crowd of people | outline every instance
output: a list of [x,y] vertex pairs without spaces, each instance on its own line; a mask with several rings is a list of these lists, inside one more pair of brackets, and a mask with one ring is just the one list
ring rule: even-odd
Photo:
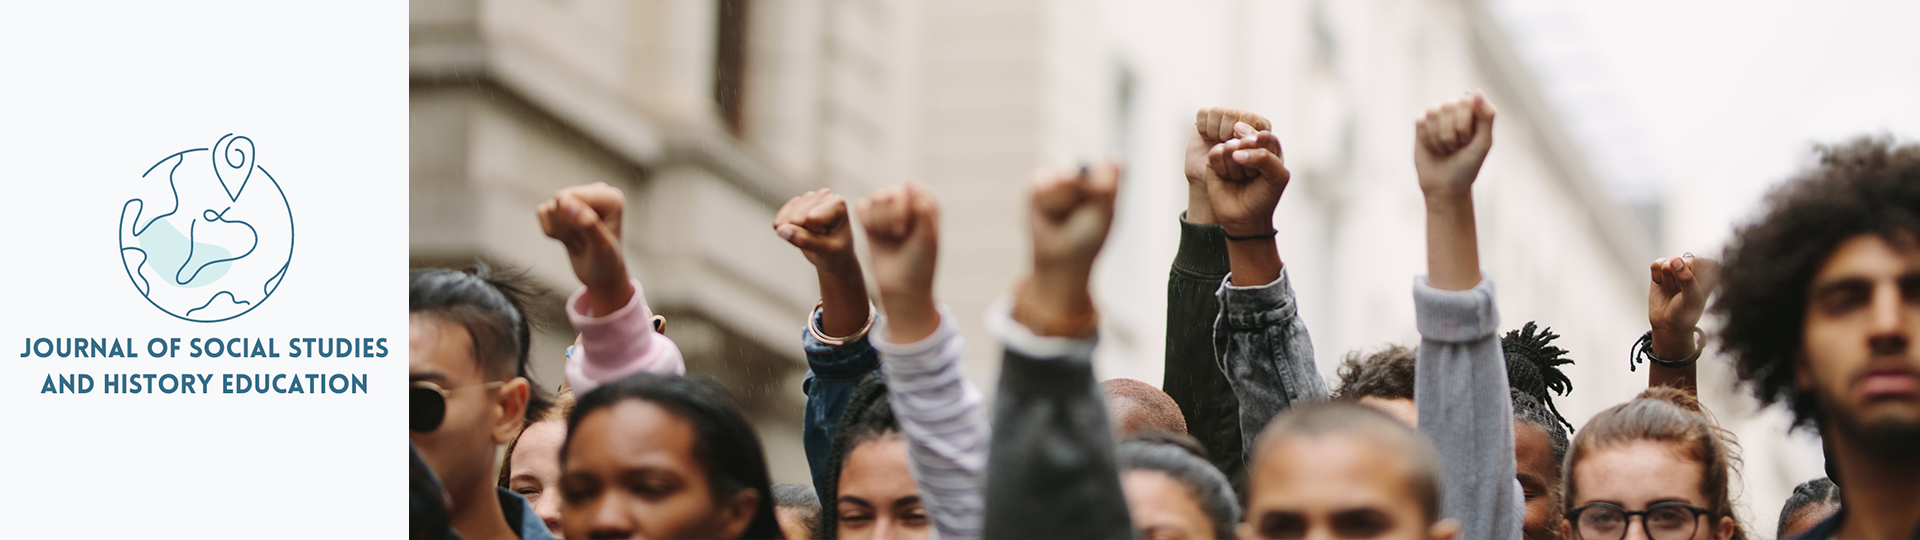
[[[1185,152],[1188,209],[1177,218],[1181,241],[1169,273],[1165,378],[1162,385],[1093,375],[1100,316],[1088,285],[1113,221],[1122,168],[1109,162],[1033,173],[1027,207],[1033,264],[985,317],[1003,357],[993,407],[964,375],[962,325],[934,296],[941,222],[939,201],[928,187],[909,182],[850,201],[823,188],[791,199],[771,225],[815,267],[821,297],[798,336],[808,364],[801,434],[813,485],[771,484],[762,443],[736,401],[715,381],[693,376],[620,255],[624,193],[603,183],[565,188],[535,210],[544,233],[563,244],[582,286],[563,306],[580,339],[566,351],[566,383],[554,396],[528,379],[531,287],[524,279],[486,267],[416,270],[410,276],[412,535],[416,538],[1152,538],[1709,539],[1786,538],[1920,538],[1920,272],[1920,146],[1869,137],[1821,149],[1819,162],[1772,192],[1760,217],[1738,228],[1722,259],[1682,254],[1649,265],[1648,327],[1628,368],[1648,370],[1648,389],[1574,427],[1552,401],[1572,390],[1555,332],[1532,321],[1503,333],[1492,280],[1481,271],[1473,197],[1475,178],[1493,145],[1496,109],[1478,92],[1428,108],[1413,124],[1415,183],[1425,202],[1427,268],[1410,282],[1419,342],[1348,353],[1331,388],[1321,374],[1276,241],[1274,214],[1291,175],[1268,119],[1231,107],[1200,109]],[[1715,340],[1761,403],[1781,405],[1824,441],[1829,475],[1796,488],[1774,531],[1754,531],[1734,507],[1741,447],[1695,396],[1697,361]],[[1709,310],[1725,322],[1713,338],[1698,327]],[[854,227],[863,228],[869,257],[855,255]]]

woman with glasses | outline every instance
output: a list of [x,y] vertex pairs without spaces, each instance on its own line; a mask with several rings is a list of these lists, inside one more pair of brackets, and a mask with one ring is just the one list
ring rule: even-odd
[[1654,387],[1632,400],[1599,413],[1578,431],[1568,455],[1564,484],[1569,507],[1562,525],[1565,537],[1577,540],[1617,540],[1630,539],[1675,540],[1691,539],[1744,540],[1747,536],[1735,517],[1729,490],[1737,457],[1731,435],[1714,424],[1691,393],[1670,387]]

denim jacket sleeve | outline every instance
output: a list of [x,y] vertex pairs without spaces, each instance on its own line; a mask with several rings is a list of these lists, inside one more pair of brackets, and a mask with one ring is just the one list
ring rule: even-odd
[[[835,347],[817,339],[812,331],[803,328],[801,332],[809,370],[802,382],[803,391],[807,397],[803,420],[803,445],[816,491],[826,477],[834,432],[854,388],[863,377],[877,369],[880,363],[879,355],[865,336]],[[815,309],[809,318],[809,324],[820,325],[821,310]]]
[[1230,276],[1222,280],[1217,293],[1222,308],[1215,322],[1214,346],[1220,369],[1225,373],[1239,404],[1239,416],[1243,453],[1253,448],[1253,442],[1271,419],[1296,403],[1325,399],[1330,392],[1318,371],[1306,326],[1299,318],[1294,296],[1284,267],[1278,278],[1265,286],[1233,287]]
[[1434,444],[1439,457],[1442,489],[1441,516],[1460,521],[1460,538],[1520,539],[1524,500],[1516,480],[1511,401],[1506,365],[1497,333],[1498,321],[1493,284],[1485,278],[1471,290],[1445,291],[1430,287],[1423,275],[1414,281],[1414,295],[1417,327],[1423,339],[1416,354],[1415,391],[1419,428]]

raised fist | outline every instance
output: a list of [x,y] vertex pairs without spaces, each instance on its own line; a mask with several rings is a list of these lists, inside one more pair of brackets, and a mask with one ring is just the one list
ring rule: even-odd
[[901,294],[931,294],[938,247],[938,204],[930,191],[922,184],[910,182],[903,185],[879,190],[857,203],[857,210],[869,241],[875,278],[883,296]]
[[[1217,173],[1208,178],[1207,189],[1215,223],[1221,225],[1229,236],[1258,236],[1272,233],[1274,211],[1290,179],[1277,138],[1269,131],[1255,131],[1251,125],[1240,123],[1234,127],[1241,136],[1216,146],[1208,152],[1209,169]],[[1234,174],[1242,175],[1244,179],[1235,179]]]
[[845,198],[826,189],[820,189],[802,194],[791,199],[777,212],[772,225],[777,234],[802,251],[806,258],[818,269],[831,271],[858,270],[858,262],[854,254],[852,228]]
[[1104,163],[1094,167],[1075,170],[1037,172],[1030,183],[1031,201],[1029,220],[1033,236],[1034,261],[1037,274],[1054,269],[1090,274],[1093,261],[1103,244],[1112,223],[1120,174],[1119,166]]
[[1719,275],[1719,263],[1712,259],[1696,257],[1689,253],[1678,257],[1663,258],[1655,261],[1650,265],[1651,279],[1649,298],[1648,317],[1653,334],[1655,354],[1666,358],[1677,359],[1691,356],[1696,347],[1693,332],[1704,312],[1709,295],[1717,283]]
[[[1216,146],[1233,139],[1245,136],[1253,132],[1271,130],[1271,123],[1265,118],[1252,112],[1239,109],[1223,107],[1210,107],[1197,110],[1194,129],[1190,134],[1184,161],[1185,176],[1190,183],[1203,184],[1216,173],[1210,169],[1209,152]],[[1237,164],[1231,164],[1224,173],[1228,179],[1245,180],[1258,173]],[[1251,131],[1237,131],[1238,124],[1245,124]]]
[[1427,110],[1416,119],[1415,163],[1420,187],[1428,196],[1445,195],[1469,195],[1471,186],[1490,149],[1495,108],[1477,91],[1459,99],[1443,103]]
[[565,246],[577,277],[590,288],[627,284],[628,278],[620,247],[620,229],[625,200],[622,190],[603,183],[566,187],[537,207],[536,213],[544,233]]

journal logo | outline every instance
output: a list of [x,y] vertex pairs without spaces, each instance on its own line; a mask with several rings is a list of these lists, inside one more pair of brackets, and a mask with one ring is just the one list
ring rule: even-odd
[[254,143],[249,138],[230,134],[220,137],[212,147],[186,150],[167,156],[146,170],[136,184],[136,197],[124,202],[118,228],[120,252],[126,273],[139,293],[160,310],[180,319],[197,322],[218,322],[238,317],[259,306],[279,287],[290,266],[294,235],[290,206],[282,189],[264,167],[258,166]]

